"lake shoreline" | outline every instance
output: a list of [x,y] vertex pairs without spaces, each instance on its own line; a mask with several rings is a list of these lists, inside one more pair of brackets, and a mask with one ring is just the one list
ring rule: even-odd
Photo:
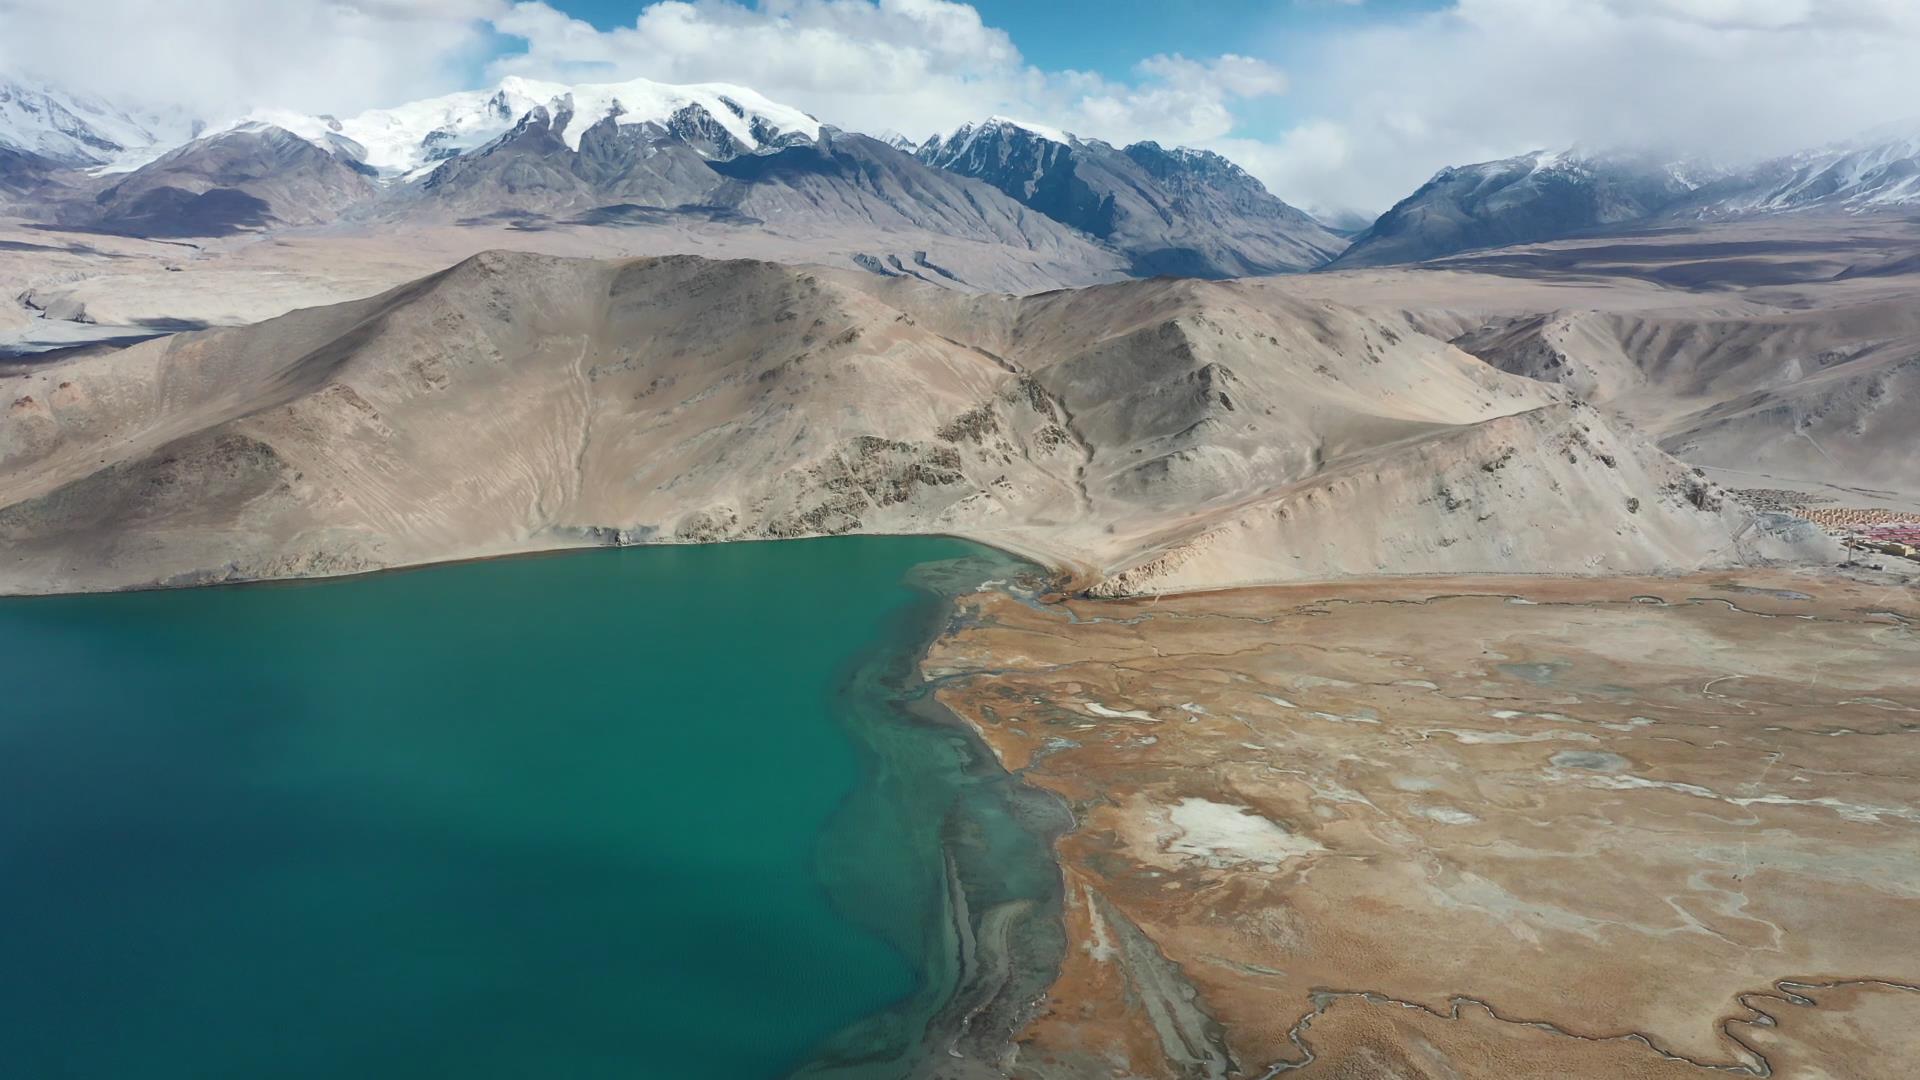
[[[1002,1076],[1016,1035],[1035,1014],[1043,991],[1058,977],[1066,945],[1061,868],[1052,844],[1073,824],[1063,803],[1007,772],[976,730],[936,698],[938,683],[925,677],[923,662],[964,617],[958,601],[985,588],[1019,589],[1013,580],[1049,581],[1053,570],[983,544],[984,556],[922,565],[908,575],[921,599],[904,612],[895,630],[850,664],[849,682],[862,685],[879,709],[867,731],[856,719],[848,735],[870,747],[908,731],[947,744],[964,781],[936,841],[947,899],[941,914],[939,957],[928,972],[938,985],[924,985],[895,1006],[840,1033],[793,1076],[865,1080],[901,1077],[978,1080]],[[990,850],[978,839],[1011,826],[1024,835],[1010,860],[1003,844]],[[887,1052],[862,1053],[865,1041],[893,1042]],[[890,1040],[879,1030],[899,1026]]]
[[781,543],[799,543],[855,538],[949,540],[985,548],[1011,560],[1041,566],[1054,581],[1075,581],[1086,577],[1089,571],[1056,554],[998,536],[991,538],[946,531],[912,532],[857,531],[781,537],[757,536],[712,540],[646,540],[629,543],[586,540],[503,548],[499,550],[324,572],[301,572],[259,577],[214,577],[218,571],[198,571],[184,577],[133,584],[29,592],[0,590],[0,600],[24,600],[79,596],[105,596],[192,590],[278,586],[293,587],[323,583],[352,581],[437,568],[566,556],[595,551],[647,549],[666,550]]

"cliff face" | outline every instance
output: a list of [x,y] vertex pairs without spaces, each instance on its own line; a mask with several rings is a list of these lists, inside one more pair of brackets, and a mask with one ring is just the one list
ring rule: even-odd
[[1037,555],[1109,593],[1422,569],[1628,571],[1735,560],[1736,512],[1685,494],[1687,479],[1658,451],[1565,404],[1562,389],[1497,371],[1445,343],[1379,317],[1235,283],[1137,282],[1028,297],[970,296],[905,280],[687,257],[601,262],[493,252],[372,299],[305,311],[246,327],[187,334],[28,370],[0,424],[0,587],[15,592],[103,589],[346,572],[456,558],[605,543],[694,542],[865,532],[951,532]]

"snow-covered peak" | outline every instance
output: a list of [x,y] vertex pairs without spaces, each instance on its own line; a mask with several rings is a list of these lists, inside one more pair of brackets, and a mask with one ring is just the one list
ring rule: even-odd
[[383,176],[400,176],[413,173],[456,154],[482,146],[510,130],[523,115],[547,102],[504,84],[499,89],[459,92],[387,108],[369,110],[347,118],[304,114],[278,109],[258,109],[227,126],[266,124],[280,127],[327,149],[346,152]]
[[1020,132],[1048,141],[1071,146],[1079,140],[1073,135],[1058,128],[997,115],[976,123],[972,122],[962,124],[944,137],[936,135],[925,143],[922,149],[937,147],[941,157],[947,159],[964,157],[979,139]]
[[666,124],[675,114],[692,105],[703,109],[742,146],[760,150],[774,134],[799,134],[810,140],[819,138],[820,123],[803,111],[775,102],[749,88],[723,83],[673,85],[638,79],[620,83],[565,85],[515,77],[504,79],[500,91],[542,100],[557,118],[566,111],[573,115],[558,132],[570,148],[578,150],[583,132],[610,115],[620,127],[643,123]]
[[446,159],[483,146],[512,130],[528,113],[543,106],[555,120],[555,133],[577,152],[584,132],[609,116],[620,126],[652,122],[664,125],[688,106],[697,106],[744,148],[757,151],[775,138],[796,135],[817,140],[821,124],[800,110],[773,101],[748,88],[718,83],[675,86],[639,79],[619,83],[570,85],[509,76],[494,89],[460,92],[340,118],[292,113],[281,110],[257,110],[229,126],[262,122],[286,129],[324,148],[350,155],[385,177],[415,178]]
[[921,143],[895,129],[889,127],[875,130],[868,133],[869,137],[908,154],[914,154],[919,150]]
[[1763,183],[1738,195],[1722,199],[1715,212],[1789,211],[1816,206],[1841,207],[1853,210],[1920,204],[1920,130],[1910,123],[1880,128],[1852,140],[1801,153],[1756,168],[1755,173]]
[[1547,170],[1570,167],[1576,159],[1573,150],[1561,151],[1537,150],[1526,156],[1530,159],[1531,171],[1537,172]]
[[0,144],[31,153],[68,165],[85,168],[133,168],[191,137],[198,131],[199,123],[179,111],[139,113],[100,100],[35,83],[0,77]]
[[1075,136],[1058,128],[999,115],[989,116],[983,126],[991,128],[997,126],[1015,128],[1054,142],[1070,144],[1076,141]]

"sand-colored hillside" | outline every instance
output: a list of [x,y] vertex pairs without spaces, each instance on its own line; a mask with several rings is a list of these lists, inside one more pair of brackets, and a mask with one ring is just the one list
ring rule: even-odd
[[0,587],[29,593],[331,573],[588,544],[722,540],[858,532],[953,532],[1032,553],[1108,593],[1426,570],[1650,571],[1824,552],[1807,531],[1765,548],[1747,513],[1723,504],[1653,449],[1569,404],[1562,388],[1499,372],[1402,320],[1238,283],[1134,282],[1023,298],[979,295],[863,274],[681,257],[601,262],[494,252],[368,300],[302,311],[251,326],[188,334],[23,369],[0,427]]

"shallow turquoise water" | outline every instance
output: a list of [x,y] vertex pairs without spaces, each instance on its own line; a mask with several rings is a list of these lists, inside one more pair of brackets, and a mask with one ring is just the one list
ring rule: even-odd
[[[881,686],[924,641],[931,600],[902,579],[929,560],[996,560],[975,546],[937,538],[843,538],[823,541],[607,551],[436,568],[339,582],[0,602],[0,1058],[8,1075],[75,1078],[364,1077],[759,1077],[785,1074],[849,1024],[870,1018],[835,1044],[842,1056],[905,1050],[952,980],[939,838],[965,810],[979,861],[1035,862],[1034,843],[997,814],[957,734],[903,721]],[[1038,876],[1008,888],[1045,893]]]

